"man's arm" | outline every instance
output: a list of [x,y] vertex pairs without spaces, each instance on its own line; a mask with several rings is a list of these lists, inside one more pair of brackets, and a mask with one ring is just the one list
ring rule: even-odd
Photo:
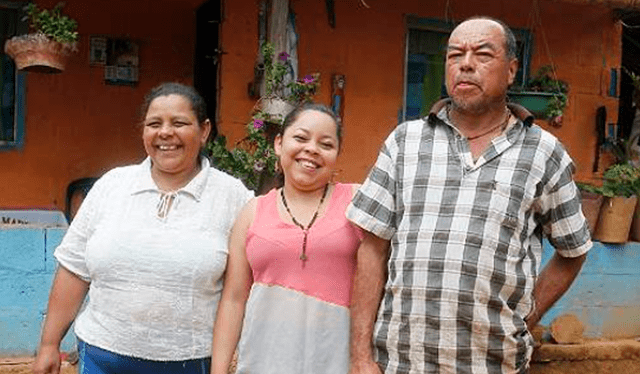
[[570,286],[580,271],[583,263],[586,258],[586,254],[573,258],[563,257],[555,253],[551,260],[547,264],[542,271],[535,284],[533,294],[535,302],[535,308],[525,319],[529,330],[532,330],[542,317],[548,310],[566,291]]
[[382,299],[383,291],[387,276],[387,263],[389,248],[389,241],[378,237],[369,232],[365,231],[365,235],[357,253],[357,267],[354,280],[351,303],[351,341],[350,345],[351,355],[351,374],[382,373],[373,359],[372,346],[373,328],[379,306]]

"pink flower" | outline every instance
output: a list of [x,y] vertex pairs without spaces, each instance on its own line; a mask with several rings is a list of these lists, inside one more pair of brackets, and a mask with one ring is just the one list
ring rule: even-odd
[[253,126],[255,129],[259,129],[263,127],[264,125],[264,124],[263,120],[258,119],[254,119]]
[[289,54],[285,52],[282,52],[278,55],[278,59],[281,61],[286,62],[288,58],[290,55]]
[[314,82],[314,77],[311,75],[307,75],[303,78],[303,82],[306,84],[309,84]]
[[560,115],[556,116],[553,120],[553,122],[559,125],[562,124],[563,120],[563,115]]

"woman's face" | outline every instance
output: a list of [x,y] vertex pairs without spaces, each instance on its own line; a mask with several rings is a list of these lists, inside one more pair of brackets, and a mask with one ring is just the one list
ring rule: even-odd
[[339,147],[339,141],[337,135],[337,126],[332,117],[324,113],[314,110],[308,110],[299,114],[298,118],[286,129],[282,135],[278,135],[275,140],[275,152],[279,156],[286,184],[291,184],[295,187],[302,190],[312,190],[323,188],[330,180],[336,165]]
[[204,146],[211,128],[211,123],[207,120],[200,125],[189,100],[181,95],[172,94],[157,97],[150,103],[144,120],[143,139],[145,150],[152,160],[152,172],[155,176],[181,179],[196,176],[199,164],[198,157],[200,149]]

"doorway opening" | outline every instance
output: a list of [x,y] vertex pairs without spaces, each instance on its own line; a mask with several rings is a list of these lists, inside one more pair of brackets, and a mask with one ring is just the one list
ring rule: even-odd
[[213,123],[210,139],[214,139],[217,135],[216,124],[218,101],[218,77],[220,62],[221,49],[219,43],[219,29],[222,13],[220,0],[207,0],[196,11],[196,36],[194,66],[194,86],[198,92],[202,95],[207,105],[207,115]]
[[[634,100],[634,87],[632,79],[629,73],[633,73],[640,76],[640,12],[636,11],[627,11],[619,16],[623,25],[622,32],[622,55],[621,60],[622,70],[620,74],[619,108],[618,119],[618,132],[617,137],[624,139],[630,139],[633,133],[640,131],[640,129],[633,129],[633,125],[636,112],[639,108],[640,100]],[[640,92],[636,92],[637,98],[640,99]]]

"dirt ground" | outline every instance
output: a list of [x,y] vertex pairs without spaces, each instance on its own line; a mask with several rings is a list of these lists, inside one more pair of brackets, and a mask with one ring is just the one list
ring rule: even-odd
[[585,340],[578,344],[543,344],[536,349],[532,359],[531,374],[623,374],[640,373],[640,341],[633,339],[603,340]]
[[[31,365],[34,359],[30,358],[0,358],[0,374],[32,374]],[[62,362],[61,374],[77,374],[77,366],[69,364],[68,362]]]
[[[623,374],[640,373],[640,342],[636,339],[624,339],[620,340],[597,340],[585,341],[579,344],[543,344],[536,349],[533,356],[530,374]],[[0,358],[0,374],[31,374],[31,365],[33,358]],[[77,366],[64,362],[61,374],[76,374]]]

